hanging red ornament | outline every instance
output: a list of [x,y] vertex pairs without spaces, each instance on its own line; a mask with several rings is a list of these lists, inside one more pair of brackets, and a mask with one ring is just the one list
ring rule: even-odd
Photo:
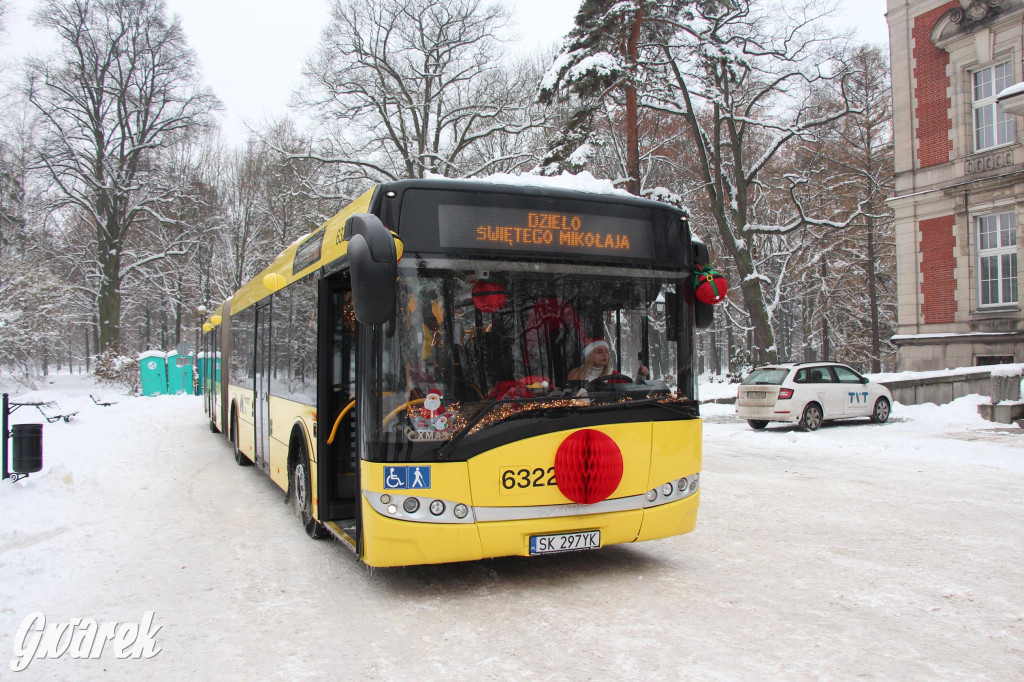
[[556,453],[554,468],[557,486],[568,499],[579,504],[592,504],[608,498],[620,484],[623,472],[623,461],[620,449],[612,438],[605,433],[592,429],[583,429],[573,433],[562,442]]
[[507,302],[508,296],[505,287],[499,282],[492,280],[483,279],[475,282],[472,288],[472,298],[476,308],[485,313],[494,313],[503,308]]
[[706,304],[712,305],[720,302],[725,299],[728,289],[728,284],[722,274],[710,265],[705,265],[695,272],[693,286],[697,299]]

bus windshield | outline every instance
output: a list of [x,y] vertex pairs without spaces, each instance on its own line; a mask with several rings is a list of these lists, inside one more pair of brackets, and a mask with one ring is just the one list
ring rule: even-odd
[[[395,319],[379,331],[378,418],[382,428],[373,440],[386,444],[393,458],[400,450],[429,459],[429,450],[468,441],[504,422],[540,417],[553,408],[566,415],[613,403],[620,406],[686,402],[694,397],[691,347],[677,319],[689,311],[677,295],[686,285],[681,273],[633,266],[618,267],[434,258],[421,258],[401,263]],[[606,368],[586,363],[585,351],[605,348]]]

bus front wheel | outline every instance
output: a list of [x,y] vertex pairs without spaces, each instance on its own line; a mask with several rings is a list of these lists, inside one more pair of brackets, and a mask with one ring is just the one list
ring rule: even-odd
[[312,515],[312,495],[309,458],[304,444],[300,444],[297,456],[297,460],[292,473],[293,499],[296,511],[308,536],[314,539],[324,538],[328,534],[325,528]]

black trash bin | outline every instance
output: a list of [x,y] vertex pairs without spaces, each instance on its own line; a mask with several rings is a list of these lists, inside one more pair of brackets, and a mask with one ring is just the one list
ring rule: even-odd
[[13,446],[12,453],[12,472],[22,474],[38,473],[42,468],[42,424],[16,424],[11,427],[11,433]]

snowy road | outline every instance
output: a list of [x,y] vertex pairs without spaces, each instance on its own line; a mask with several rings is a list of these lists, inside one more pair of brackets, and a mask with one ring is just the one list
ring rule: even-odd
[[[45,427],[47,469],[27,481],[0,486],[0,679],[340,679],[344,680],[505,679],[569,680],[632,679],[1024,679],[1024,434],[978,426],[959,412],[913,408],[917,417],[886,425],[838,424],[808,435],[780,426],[756,434],[718,405],[708,407],[700,521],[692,535],[626,547],[532,559],[514,558],[443,566],[370,571],[337,542],[309,540],[274,486],[253,468],[236,467],[226,441],[209,433],[197,398],[129,399],[107,410],[83,403],[77,421]],[[144,611],[154,611],[160,652],[154,659],[36,660],[22,674],[10,672],[16,629],[35,610],[52,622],[89,617],[101,621],[140,621]]]

